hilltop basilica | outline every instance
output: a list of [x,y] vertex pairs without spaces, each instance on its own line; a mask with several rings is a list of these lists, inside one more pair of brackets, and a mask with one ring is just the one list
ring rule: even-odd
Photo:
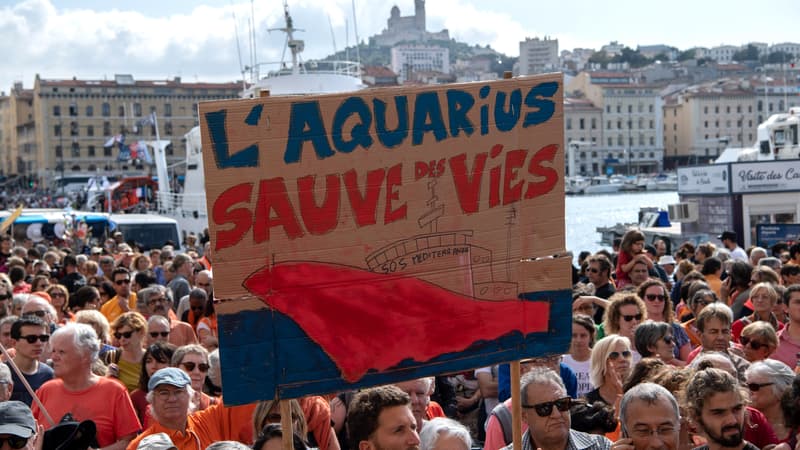
[[401,42],[423,42],[431,40],[450,40],[448,29],[444,29],[438,32],[426,32],[425,0],[415,0],[415,12],[413,16],[401,16],[399,8],[396,5],[392,7],[389,18],[387,21],[387,29],[385,29],[379,34],[372,37],[373,43],[380,46],[393,46]]

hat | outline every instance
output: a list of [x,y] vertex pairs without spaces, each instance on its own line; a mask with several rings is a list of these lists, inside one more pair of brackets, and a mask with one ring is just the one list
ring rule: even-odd
[[97,431],[95,423],[91,420],[87,420],[80,422],[75,421],[70,414],[58,424],[45,432],[43,444],[43,450],[66,450],[92,448],[97,448],[97,444],[96,437]]
[[726,240],[730,240],[736,242],[737,240],[737,236],[736,232],[730,231],[724,231],[721,235],[717,236],[718,239],[722,241]]
[[0,403],[0,434],[7,434],[24,438],[29,438],[36,432],[37,426],[30,408],[25,403],[18,401],[6,401]]
[[675,265],[676,263],[675,259],[670,255],[663,255],[665,256],[661,256],[658,262],[659,265]]
[[177,448],[166,433],[156,433],[144,437],[139,443],[136,450],[172,450]]
[[650,255],[656,256],[657,252],[654,246],[649,244],[646,244],[644,248],[646,252],[652,254]]
[[172,367],[168,367],[159,370],[151,377],[148,383],[148,390],[153,391],[158,385],[165,384],[181,388],[191,384],[191,380],[187,374],[183,370]]
[[91,254],[101,254],[103,253],[103,249],[99,247],[92,247],[91,252]]

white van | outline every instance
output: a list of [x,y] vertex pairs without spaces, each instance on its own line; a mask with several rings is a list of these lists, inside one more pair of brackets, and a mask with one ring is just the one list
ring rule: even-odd
[[171,218],[152,214],[109,214],[109,235],[116,231],[120,231],[123,235],[124,240],[128,242],[132,241],[140,245],[143,251],[147,251],[154,248],[160,248],[170,241],[174,244],[176,250],[181,249],[181,233],[177,221]]

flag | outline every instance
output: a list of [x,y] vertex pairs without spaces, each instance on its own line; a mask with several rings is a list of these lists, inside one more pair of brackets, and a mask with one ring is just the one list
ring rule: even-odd
[[153,160],[151,155],[147,146],[143,141],[139,141],[138,146],[138,157],[143,160],[147,164],[153,164]]
[[155,113],[152,111],[149,115],[142,119],[137,122],[137,124],[141,126],[145,126],[147,125],[151,126],[155,125],[156,121],[155,120]]
[[105,142],[104,147],[109,148],[107,147],[112,147],[116,141],[116,136],[112,136]]

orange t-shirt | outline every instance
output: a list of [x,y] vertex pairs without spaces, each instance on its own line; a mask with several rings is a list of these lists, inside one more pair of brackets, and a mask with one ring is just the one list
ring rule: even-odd
[[[65,388],[61,379],[54,379],[47,382],[40,387],[36,393],[53,420],[58,423],[67,413],[71,413],[76,421],[91,420],[95,422],[97,429],[97,441],[102,448],[116,442],[122,437],[137,433],[141,428],[140,424],[128,393],[125,387],[117,382],[108,378],[100,377],[95,385],[82,391],[70,391]],[[35,402],[31,408],[35,418],[48,429],[52,428]]]
[[[101,306],[100,311],[107,319],[111,323],[118,317],[125,312],[118,304],[118,296],[115,296]],[[137,311],[137,299],[136,294],[132,292],[128,300],[128,306],[130,311]]]

